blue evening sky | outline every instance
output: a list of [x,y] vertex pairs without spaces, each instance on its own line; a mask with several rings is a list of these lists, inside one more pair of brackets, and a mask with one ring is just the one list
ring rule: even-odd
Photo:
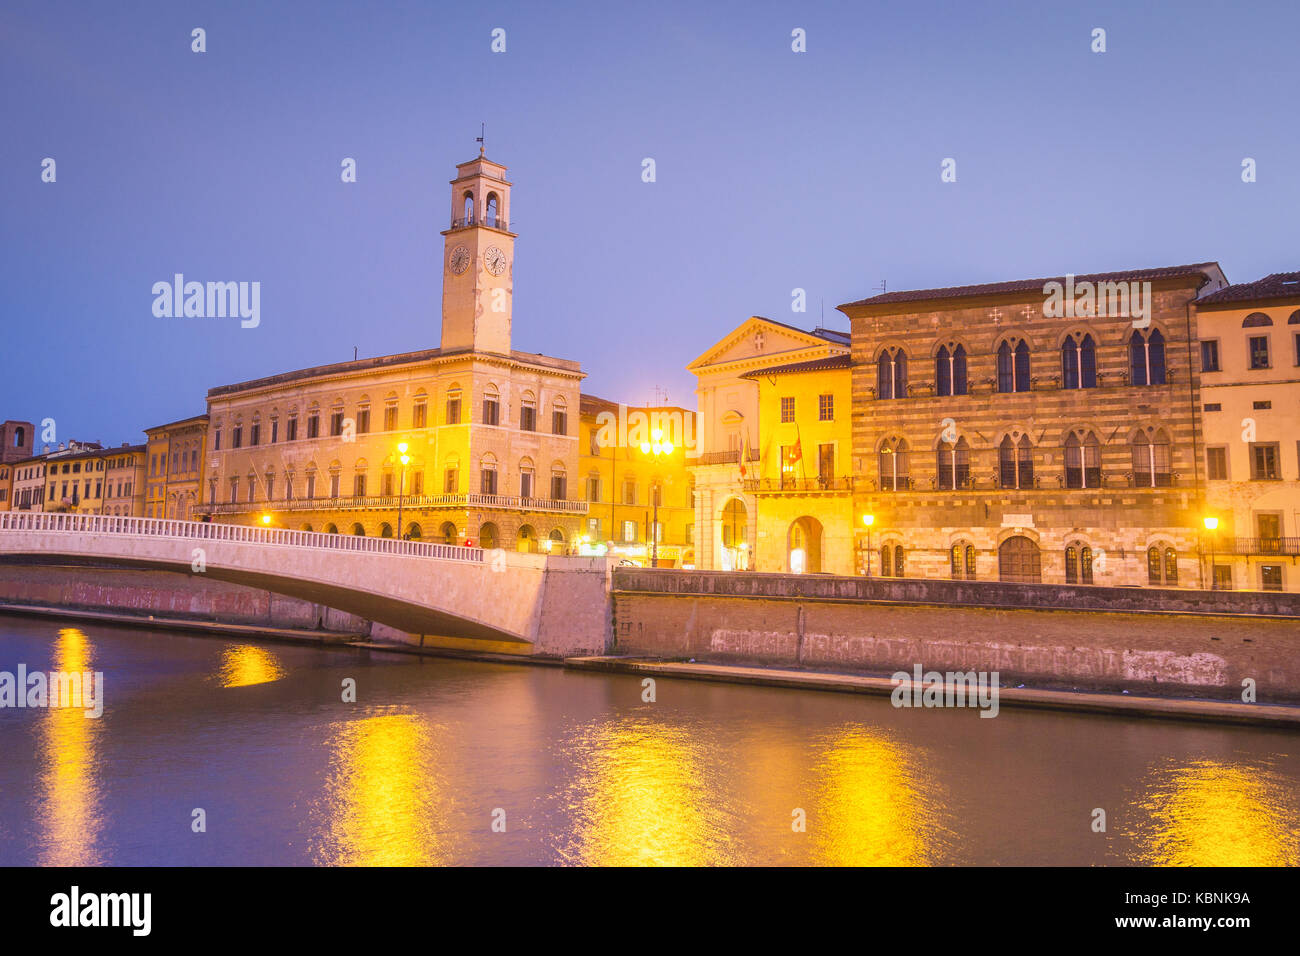
[[[695,405],[687,362],[752,313],[812,328],[824,299],[827,326],[848,328],[835,305],[870,295],[883,278],[895,290],[1217,260],[1236,283],[1299,268],[1300,124],[1296,124],[1300,6],[1293,3],[785,3],[83,2],[5,0],[0,15],[0,300],[3,317],[0,419],[57,420],[60,440],[142,441],[141,428],[203,412],[207,387],[329,362],[437,345],[442,245],[454,164],[474,157],[480,122],[486,122],[488,156],[509,166],[516,231],[514,347],[582,361],[589,391],[617,401],[649,402],[660,385],[673,403]],[[237,319],[155,319],[150,286],[179,272],[192,279],[261,281],[261,327],[241,330]],[[358,160],[358,183],[340,183],[342,157]],[[191,53],[190,30],[207,29],[207,53]],[[939,181],[943,158],[957,159],[957,183]],[[1106,29],[1107,53],[1090,52],[1092,28]],[[1258,182],[1241,182],[1242,158],[1257,160]],[[57,183],[40,182],[43,158],[57,160]],[[808,312],[791,313],[792,289],[806,289]],[[793,28],[807,30],[807,53],[791,52]],[[506,53],[491,52],[491,30],[506,29]],[[657,182],[641,182],[644,157],[656,160]]]

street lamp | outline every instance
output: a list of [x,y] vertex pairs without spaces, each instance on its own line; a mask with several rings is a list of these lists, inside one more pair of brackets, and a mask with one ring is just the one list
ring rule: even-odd
[[406,467],[410,460],[408,453],[409,444],[401,441],[397,446],[401,468],[399,476],[399,506],[397,534],[399,540],[404,540],[403,527],[404,480]]
[[[665,456],[673,454],[674,447],[671,442],[663,440],[661,429],[655,428],[652,433],[652,442],[643,441],[640,447],[643,455],[652,456],[657,462],[661,455]],[[652,543],[652,568],[657,566],[657,553],[658,523],[657,514],[659,503],[659,497],[652,484],[653,512],[652,525],[650,535]]]
[[866,577],[870,579],[871,547],[871,528],[874,523],[874,515],[868,514],[862,515],[862,521],[867,530],[867,546],[865,558],[866,558]]
[[1210,585],[1211,590],[1217,589],[1217,585],[1215,573],[1215,532],[1219,523],[1219,519],[1214,516],[1205,516],[1203,519],[1204,526],[1209,533],[1211,542]]
[[272,517],[270,513],[263,513],[260,517],[261,523],[264,525],[269,526],[272,521]]

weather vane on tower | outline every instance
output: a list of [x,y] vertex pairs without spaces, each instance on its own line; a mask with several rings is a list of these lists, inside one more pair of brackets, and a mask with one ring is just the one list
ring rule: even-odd
[[485,148],[485,123],[481,123],[481,135],[475,139],[479,145],[480,151],[480,156],[484,156]]

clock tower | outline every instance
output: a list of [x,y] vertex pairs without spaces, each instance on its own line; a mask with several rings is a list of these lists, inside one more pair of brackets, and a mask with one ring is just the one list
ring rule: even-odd
[[441,350],[446,351],[470,350],[509,354],[511,349],[513,249],[516,236],[510,230],[510,183],[505,179],[506,167],[486,159],[481,148],[479,157],[456,166],[457,176],[451,183],[451,227],[443,232],[444,244]]

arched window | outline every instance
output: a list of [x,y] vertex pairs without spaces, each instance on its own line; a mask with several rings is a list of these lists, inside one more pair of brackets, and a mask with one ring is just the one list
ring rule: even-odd
[[965,438],[960,436],[956,443],[941,442],[938,449],[937,462],[938,488],[952,490],[967,487],[970,475],[969,446]]
[[485,216],[485,221],[488,226],[496,228],[498,224],[498,199],[495,193],[490,192],[487,197]]
[[479,543],[482,548],[490,550],[498,547],[499,537],[498,527],[493,522],[488,522],[481,525],[479,533],[480,539]]
[[891,437],[882,442],[879,453],[879,461],[880,487],[884,490],[903,490],[910,487],[908,444],[903,438]]
[[878,374],[877,399],[903,398],[907,396],[907,366],[906,355],[900,348],[883,349],[878,358]]
[[1093,584],[1092,563],[1092,553],[1090,547],[1080,542],[1073,542],[1065,550],[1065,578],[1067,584]]
[[1170,445],[1167,435],[1163,429],[1140,429],[1134,433],[1131,442],[1133,481],[1135,487],[1166,487],[1172,484],[1170,464]]
[[462,225],[471,225],[474,221],[474,201],[473,194],[468,191],[464,193],[462,206],[463,212]]
[[1261,312],[1254,312],[1247,316],[1242,323],[1242,328],[1271,327],[1273,324],[1272,319],[1266,314]]
[[950,343],[940,347],[936,357],[936,395],[940,396],[967,395],[967,380],[966,353],[963,345]]
[[394,534],[392,525],[387,522],[382,522],[380,528],[380,538],[392,538]]
[[1151,545],[1147,551],[1148,583],[1154,585],[1176,585],[1178,580],[1177,553],[1170,545]]
[[422,536],[422,529],[420,524],[412,521],[408,526],[406,537],[409,540],[420,540]]
[[1021,435],[1017,441],[1010,435],[1005,435],[999,446],[999,484],[1001,488],[1016,489],[1030,489],[1034,487],[1033,447],[1028,435]]
[[1091,334],[1076,334],[1066,339],[1062,346],[1062,365],[1063,387],[1067,389],[1093,388],[1097,386],[1096,371],[1096,358],[1095,343]]
[[1066,487],[1071,488],[1099,488],[1101,484],[1101,477],[1099,444],[1094,434],[1090,431],[1085,434],[1077,431],[1070,433],[1066,440],[1064,450],[1066,478]]
[[901,544],[886,544],[881,547],[881,576],[904,577],[904,552]]
[[1158,329],[1151,329],[1145,336],[1141,331],[1135,330],[1130,340],[1130,385],[1162,385],[1166,383],[1165,351],[1164,337]]
[[997,351],[997,371],[998,391],[1004,393],[1028,391],[1030,387],[1030,356],[1028,344],[1022,339],[1003,340]]
[[457,542],[457,530],[454,523],[449,521],[443,523],[440,529],[440,536],[443,544],[450,545],[455,545]]
[[950,559],[951,577],[955,580],[976,580],[976,550],[973,544],[966,542],[956,542],[950,549]]
[[363,525],[359,523],[353,523],[351,534],[355,536],[361,537],[365,537],[365,531]]

